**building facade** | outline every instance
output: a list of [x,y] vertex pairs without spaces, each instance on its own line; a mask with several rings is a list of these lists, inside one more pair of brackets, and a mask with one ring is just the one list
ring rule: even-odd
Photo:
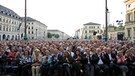
[[[24,28],[25,30],[24,25],[24,17],[21,17],[12,10],[8,8],[1,5],[0,6],[0,40],[20,40],[24,39]],[[47,26],[44,24],[36,20],[29,17],[27,17],[27,29],[26,27],[27,31],[28,39],[36,39],[47,38]]]
[[28,17],[27,18],[27,31],[28,39],[43,39],[47,38],[47,26],[39,21],[36,20],[32,18]]
[[87,39],[92,39],[93,37],[93,33],[94,31],[97,32],[97,36],[99,34],[101,34],[101,24],[90,22],[85,24],[84,23],[82,30],[82,34],[81,35],[82,37],[80,38]]
[[24,33],[24,28],[22,24],[23,22],[22,23],[22,18],[20,16],[10,9],[7,8],[1,5],[0,6],[0,40],[17,40],[22,38]]
[[135,0],[125,0],[126,8],[126,16],[125,29],[125,37],[127,40],[134,41],[135,39]]
[[75,31],[75,38],[80,39],[80,36],[81,30],[79,29]]
[[108,29],[108,39],[111,40],[124,40],[125,36],[124,26],[117,26],[119,27],[113,26],[109,26]]
[[[59,30],[47,30],[48,33],[54,34],[58,34],[60,39],[66,39],[70,37],[69,35]],[[54,38],[56,37],[51,37]]]

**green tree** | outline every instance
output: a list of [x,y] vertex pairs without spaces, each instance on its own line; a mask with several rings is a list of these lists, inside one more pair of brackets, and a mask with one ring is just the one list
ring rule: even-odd
[[59,34],[55,34],[55,38],[59,38]]
[[48,38],[52,38],[52,34],[48,32],[47,34]]

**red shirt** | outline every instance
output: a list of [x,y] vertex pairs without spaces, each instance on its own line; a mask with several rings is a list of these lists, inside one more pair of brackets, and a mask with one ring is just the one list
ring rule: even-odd
[[7,58],[15,58],[16,54],[16,52],[12,51],[14,52],[9,52],[7,56]]

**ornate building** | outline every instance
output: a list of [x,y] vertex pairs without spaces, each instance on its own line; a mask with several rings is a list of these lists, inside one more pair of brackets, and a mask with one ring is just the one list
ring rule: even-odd
[[23,38],[23,34],[24,28],[22,24],[22,18],[20,16],[10,9],[7,8],[1,5],[0,6],[0,40],[16,40],[14,39],[18,40],[16,39],[21,39],[22,36]]
[[126,8],[126,16],[125,29],[125,37],[129,40],[134,41],[135,39],[135,0],[125,0]]
[[[0,6],[0,40],[19,40],[23,39],[24,35],[24,19],[25,18],[21,17],[12,10],[5,7],[1,5]],[[39,39],[46,38],[47,36],[47,26],[44,24],[36,20],[29,17],[27,17],[27,29],[28,39]]]
[[82,36],[81,34],[82,38],[89,39],[91,39],[93,37],[93,33],[94,31],[98,33],[96,34],[101,34],[101,24],[90,22],[85,24],[84,23],[82,30]]

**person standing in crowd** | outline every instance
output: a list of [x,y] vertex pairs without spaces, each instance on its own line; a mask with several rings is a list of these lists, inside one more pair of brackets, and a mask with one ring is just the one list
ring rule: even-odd
[[42,57],[41,53],[39,49],[35,49],[33,52],[32,59],[32,76],[36,76],[34,75],[38,76],[40,68],[41,61]]
[[71,70],[70,70],[72,67],[72,65],[74,61],[73,57],[70,55],[69,54],[66,50],[63,54],[63,59],[62,57],[63,62],[64,74],[64,76],[71,76]]
[[15,57],[19,59],[23,56],[23,54],[22,47],[18,47],[17,49],[16,56]]
[[94,66],[91,64],[90,59],[90,51],[88,47],[85,47],[85,51],[82,59],[83,68],[84,74],[86,76],[94,76]]
[[15,58],[16,54],[15,49],[16,48],[12,46],[11,49],[12,50],[8,53],[7,58]]
[[25,76],[29,76],[30,75],[29,72],[30,72],[32,59],[30,54],[29,51],[25,50],[24,53],[21,58],[20,63],[19,69],[20,73],[19,71],[20,74],[18,75],[22,76],[20,75]]
[[129,67],[129,72],[128,72],[131,76],[135,75],[135,55],[134,57],[132,49],[135,49],[133,47],[131,50],[131,47],[126,53],[127,63],[128,69]]
[[[117,69],[117,60],[116,56],[117,54],[117,50],[116,52],[114,48],[112,48],[112,51],[110,47],[109,49],[109,56],[111,61],[110,64],[110,76],[118,76]],[[110,54],[110,52],[111,52],[111,53]],[[111,56],[111,57],[110,58],[110,56]]]
[[119,51],[118,55],[116,56],[117,60],[117,63],[121,71],[123,76],[126,76],[127,71],[128,73],[128,68],[126,64],[127,64],[127,60],[125,56],[123,55],[123,51]]
[[41,68],[41,76],[49,76],[49,69],[52,62],[52,56],[51,56],[49,51],[45,48],[43,48],[44,53],[45,53],[42,58],[42,62],[40,63],[42,63]]
[[98,47],[97,49],[94,50],[93,48],[93,50],[91,49],[90,53],[91,51],[90,55],[90,59],[91,65],[95,66],[94,67],[93,76],[98,76],[98,74],[97,74],[99,70],[96,69],[99,69],[95,67],[97,67],[97,62],[98,64],[99,59],[97,51],[101,51],[100,50]]
[[75,76],[80,76],[83,71],[82,68],[82,62],[81,64],[82,60],[82,56],[80,52],[80,49],[78,49],[74,51],[75,53],[76,54],[72,57],[76,60],[75,61],[73,64],[73,72],[75,72]]

